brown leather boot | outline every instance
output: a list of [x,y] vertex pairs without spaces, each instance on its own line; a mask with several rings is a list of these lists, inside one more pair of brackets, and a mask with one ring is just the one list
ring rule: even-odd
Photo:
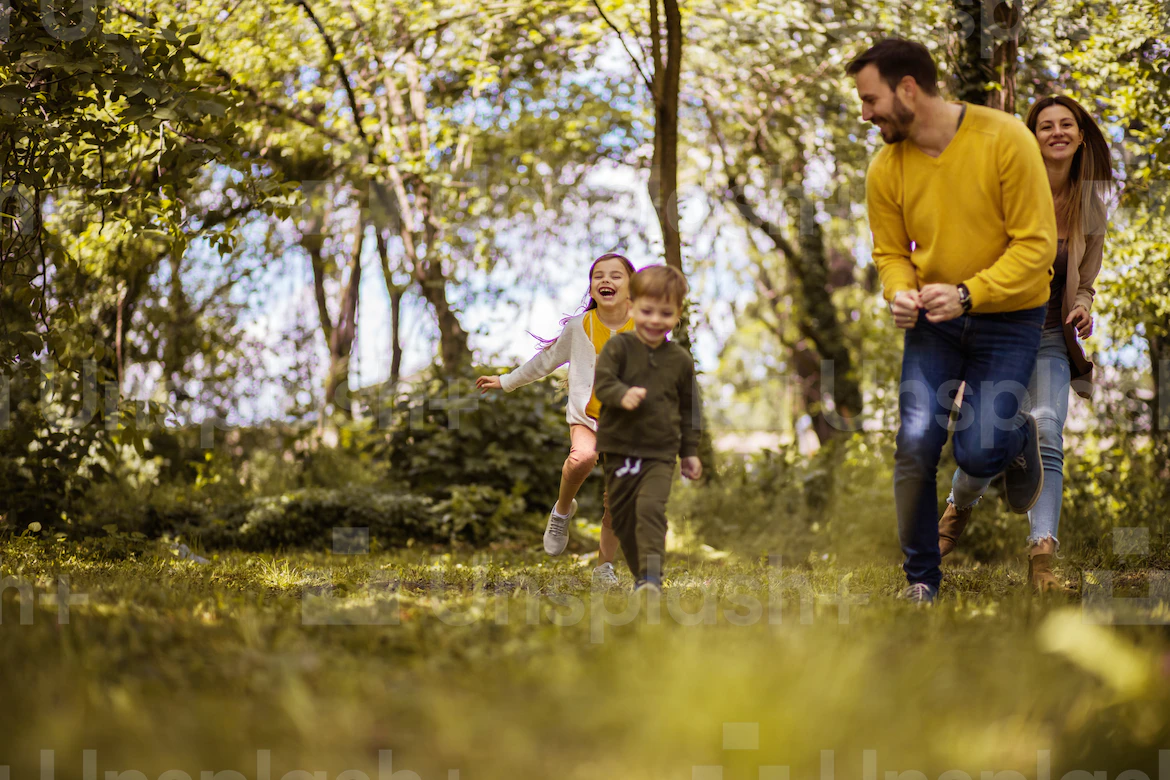
[[1056,547],[1055,540],[1050,537],[1039,541],[1030,548],[1029,557],[1028,583],[1033,592],[1040,594],[1049,593],[1062,593],[1067,591],[1066,587],[1053,573],[1051,567]]
[[948,502],[947,507],[939,522],[938,528],[939,546],[942,557],[946,557],[949,553],[953,551],[971,516],[973,507],[969,507],[962,509],[957,509],[953,503]]

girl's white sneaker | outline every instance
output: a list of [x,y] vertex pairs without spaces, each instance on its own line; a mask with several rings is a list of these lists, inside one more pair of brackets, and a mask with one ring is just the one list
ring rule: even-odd
[[578,505],[575,498],[572,502],[569,514],[563,517],[557,514],[555,504],[550,513],[543,539],[545,552],[550,555],[558,555],[564,551],[568,541],[568,525],[577,512]]

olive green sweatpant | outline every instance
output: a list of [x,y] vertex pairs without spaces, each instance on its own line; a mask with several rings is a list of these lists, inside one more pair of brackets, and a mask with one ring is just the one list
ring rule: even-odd
[[637,458],[605,453],[603,459],[606,487],[614,533],[618,537],[624,557],[636,580],[643,580],[649,576],[660,581],[665,552],[665,543],[667,527],[666,507],[670,494],[675,464],[671,462]]

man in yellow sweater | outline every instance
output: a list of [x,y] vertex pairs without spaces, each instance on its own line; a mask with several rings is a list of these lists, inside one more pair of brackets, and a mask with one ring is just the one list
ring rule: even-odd
[[894,485],[907,588],[902,595],[917,603],[932,603],[941,581],[936,474],[938,461],[947,437],[948,416],[958,387],[965,383],[962,409],[954,430],[955,459],[967,473],[990,477],[1004,471],[1008,503],[1015,512],[1026,513],[1040,494],[1043,479],[1035,419],[1019,410],[1036,358],[1048,299],[1057,239],[1055,211],[1039,146],[1024,124],[1010,114],[979,106],[945,101],[938,92],[936,67],[926,47],[909,41],[887,38],[858,56],[848,67],[862,102],[862,118],[878,126],[885,144],[868,169],[866,188],[874,257],[895,324],[905,330]]

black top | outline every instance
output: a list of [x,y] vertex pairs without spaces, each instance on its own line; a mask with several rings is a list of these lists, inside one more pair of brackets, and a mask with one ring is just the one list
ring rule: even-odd
[[1062,307],[1067,277],[1068,249],[1067,239],[1058,239],[1057,251],[1053,266],[1053,276],[1050,283],[1050,297],[1044,327],[1045,329],[1063,327]]
[[[611,336],[598,358],[595,371],[594,393],[602,405],[598,427],[597,452],[674,462],[676,456],[688,457],[697,455],[701,421],[701,402],[695,379],[693,361],[688,351],[668,340],[652,350],[633,333],[627,332]],[[636,409],[628,411],[621,407],[621,400],[629,388],[646,387],[646,397]]]

